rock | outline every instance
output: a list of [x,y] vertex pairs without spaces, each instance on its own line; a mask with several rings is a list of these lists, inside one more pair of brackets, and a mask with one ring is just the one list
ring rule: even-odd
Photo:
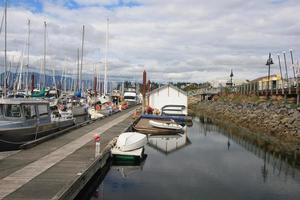
[[279,122],[283,124],[284,124],[288,123],[289,119],[289,118],[286,117],[284,118]]

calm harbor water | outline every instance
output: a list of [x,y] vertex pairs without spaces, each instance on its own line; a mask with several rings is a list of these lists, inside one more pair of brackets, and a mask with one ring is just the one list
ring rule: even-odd
[[292,163],[288,163],[280,156],[266,152],[244,140],[234,136],[206,120],[196,118],[192,127],[187,128],[186,133],[180,136],[157,136],[149,137],[149,143],[146,147],[145,151],[148,155],[147,159],[139,166],[112,166],[101,183],[96,183],[97,187],[90,198],[91,200],[100,199],[112,200],[119,199],[181,199],[254,199],[282,199],[286,200],[293,199],[300,199],[300,173],[299,169],[295,168]]

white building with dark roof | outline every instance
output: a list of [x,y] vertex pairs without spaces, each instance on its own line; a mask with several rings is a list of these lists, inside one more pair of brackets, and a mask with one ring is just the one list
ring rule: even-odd
[[149,99],[149,106],[155,109],[158,109],[162,115],[187,115],[188,104],[188,100],[187,93],[184,91],[174,86],[175,85],[168,84],[154,90],[150,92]]

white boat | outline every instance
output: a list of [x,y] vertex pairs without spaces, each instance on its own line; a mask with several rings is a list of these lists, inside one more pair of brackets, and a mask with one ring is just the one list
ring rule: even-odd
[[136,132],[126,132],[124,133],[123,133],[119,136],[116,144],[116,148],[119,150],[124,152],[131,151],[144,147],[144,144],[145,146],[147,142],[147,138],[146,135]]
[[181,130],[183,127],[175,122],[173,121],[161,122],[159,121],[149,120],[149,124],[154,127],[159,128],[168,129],[177,130]]
[[105,116],[99,112],[101,111],[97,111],[95,108],[91,107],[89,108],[88,109],[88,114],[90,115],[91,119],[97,119],[102,118]]

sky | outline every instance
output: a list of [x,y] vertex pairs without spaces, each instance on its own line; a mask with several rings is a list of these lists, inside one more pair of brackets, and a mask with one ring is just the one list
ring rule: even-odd
[[[268,52],[272,53],[274,63],[271,67],[271,73],[279,73],[277,54],[283,59],[283,51],[287,51],[288,74],[292,76],[292,68],[289,50],[293,48],[294,60],[300,59],[300,11],[300,0],[294,0],[171,0],[167,1],[159,0],[8,0],[7,47],[8,51],[8,60],[16,64],[21,60],[24,51],[23,62],[27,63],[27,51],[26,47],[28,31],[28,19],[30,19],[31,34],[30,41],[30,66],[40,68],[43,55],[43,45],[44,21],[47,21],[47,69],[61,70],[65,68],[70,73],[76,73],[77,48],[81,48],[82,26],[85,25],[85,36],[83,72],[91,74],[96,70],[103,75],[104,70],[106,22],[109,17],[109,46],[108,55],[109,77],[118,76],[133,80],[141,80],[143,70],[148,71],[148,76],[151,80],[164,82],[175,81],[203,82],[207,81],[228,79],[232,68],[236,80],[254,79],[258,77],[267,75],[268,69],[265,64],[268,57]],[[2,30],[0,37],[0,59],[3,70],[4,35]],[[4,0],[1,0],[0,17],[2,18],[4,7]]]

